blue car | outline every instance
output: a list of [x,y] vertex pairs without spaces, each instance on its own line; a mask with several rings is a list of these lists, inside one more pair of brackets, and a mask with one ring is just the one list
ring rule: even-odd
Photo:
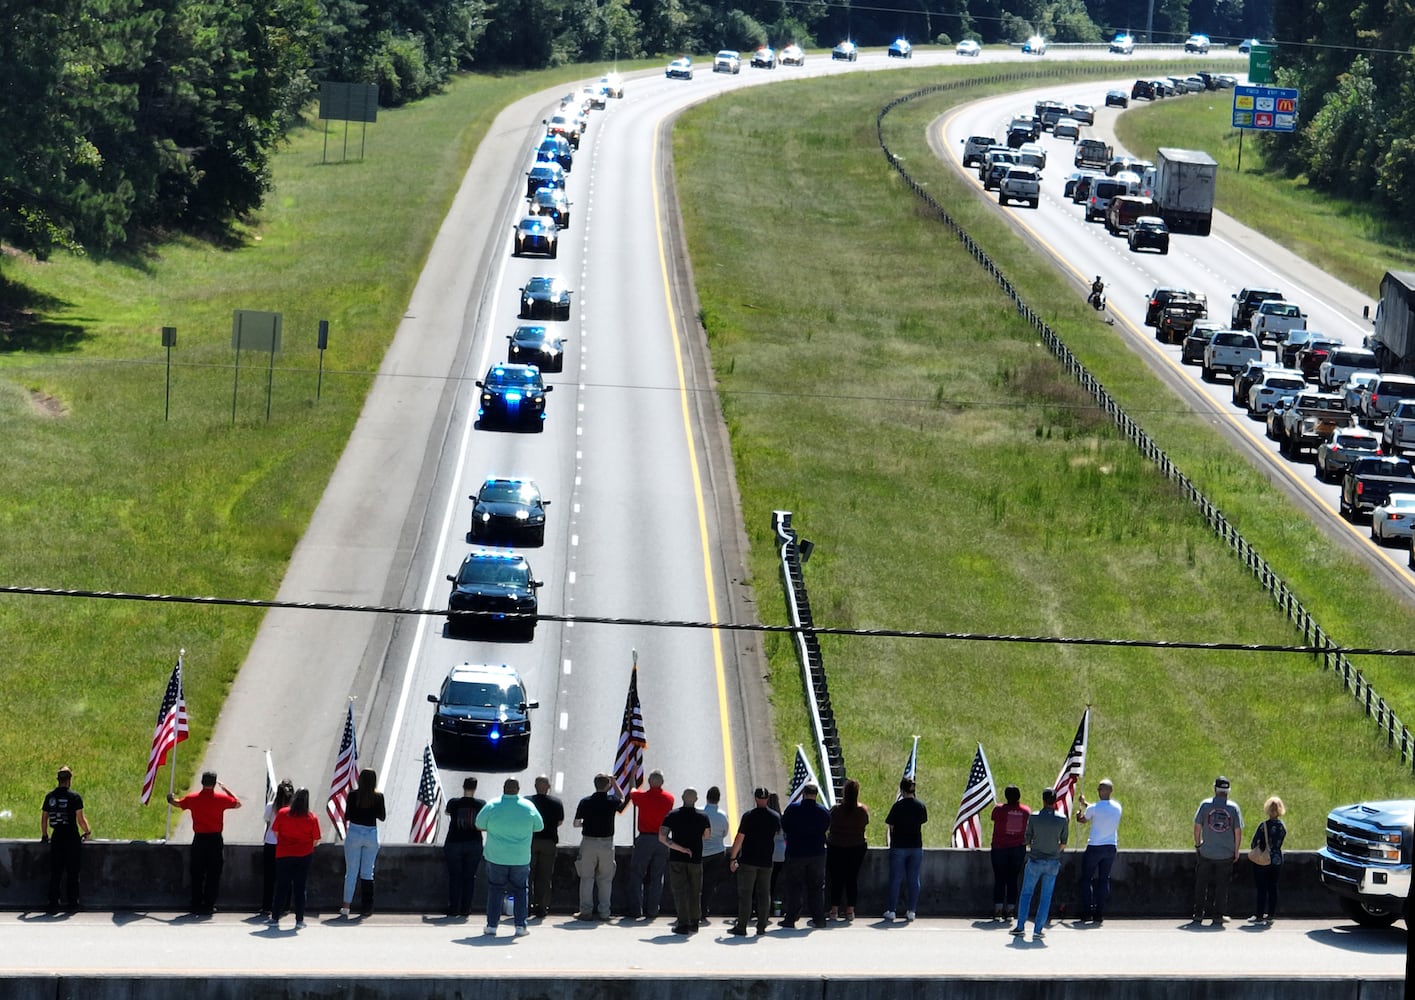
[[539,188],[544,186],[565,187],[565,173],[558,163],[550,162],[538,162],[527,173],[527,182],[526,199],[532,199]]
[[552,217],[540,215],[528,215],[519,222],[515,228],[513,255],[540,254],[556,259],[558,251],[558,228]]
[[476,386],[481,390],[478,409],[479,425],[484,427],[493,424],[505,426],[529,426],[538,431],[542,430],[545,417],[546,396],[554,387],[544,385],[540,370],[532,365],[503,363],[491,366],[484,379],[476,382]]

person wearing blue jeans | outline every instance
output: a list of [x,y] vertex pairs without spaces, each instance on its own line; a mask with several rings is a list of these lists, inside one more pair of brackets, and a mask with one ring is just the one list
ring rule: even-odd
[[540,813],[530,801],[519,796],[519,781],[513,777],[504,781],[502,797],[484,806],[476,815],[476,826],[485,833],[483,857],[486,869],[488,886],[486,935],[495,936],[506,895],[512,895],[516,937],[528,935],[529,885],[532,834],[543,829],[544,823]]
[[899,797],[892,806],[885,820],[889,847],[889,892],[883,917],[889,922],[896,918],[895,906],[899,903],[902,888],[905,893],[905,920],[914,921],[921,890],[920,875],[923,855],[922,842],[922,828],[928,818],[926,806],[915,797],[915,781],[905,776],[899,784]]
[[1110,876],[1118,851],[1118,830],[1122,813],[1121,805],[1112,798],[1113,783],[1107,778],[1098,783],[1099,802],[1088,803],[1083,793],[1079,795],[1075,818],[1078,823],[1089,826],[1090,834],[1083,857],[1080,890],[1081,922],[1103,923],[1104,915],[1110,892]]
[[1026,841],[1029,854],[1018,902],[1017,923],[1009,933],[1019,937],[1025,934],[1025,926],[1034,893],[1041,887],[1034,924],[1034,940],[1043,938],[1056,878],[1059,871],[1061,855],[1067,844],[1069,829],[1067,817],[1056,812],[1056,795],[1054,789],[1048,788],[1042,792],[1042,808],[1029,818],[1026,833]]
[[341,916],[347,919],[351,913],[356,883],[361,889],[360,915],[367,916],[372,913],[374,896],[374,878],[375,860],[379,849],[378,822],[386,819],[384,797],[377,789],[377,777],[374,769],[366,768],[360,771],[356,788],[347,798],[345,812],[346,828],[344,838],[346,870]]

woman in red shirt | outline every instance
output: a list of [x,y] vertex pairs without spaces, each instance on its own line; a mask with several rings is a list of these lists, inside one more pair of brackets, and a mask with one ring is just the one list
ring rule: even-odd
[[991,843],[991,860],[994,873],[993,919],[1001,919],[1015,913],[1018,898],[1019,878],[1026,861],[1025,835],[1030,812],[1029,808],[1020,802],[1020,789],[1014,785],[1009,785],[1004,789],[1005,804],[996,804],[990,814],[994,825]]
[[295,791],[291,804],[278,812],[272,824],[276,839],[276,883],[269,925],[279,925],[279,910],[289,892],[292,896],[293,907],[296,918],[295,929],[303,929],[306,894],[306,884],[315,845],[322,836],[318,818],[309,810],[309,789],[300,788]]

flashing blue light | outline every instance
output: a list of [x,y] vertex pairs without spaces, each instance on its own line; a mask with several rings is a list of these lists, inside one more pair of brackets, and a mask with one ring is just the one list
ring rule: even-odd
[[501,738],[501,734],[499,728],[493,727],[489,733],[489,740],[492,742],[497,742]]

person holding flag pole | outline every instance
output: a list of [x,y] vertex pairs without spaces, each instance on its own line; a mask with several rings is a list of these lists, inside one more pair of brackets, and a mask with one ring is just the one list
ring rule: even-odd
[[170,840],[172,809],[171,799],[175,792],[176,746],[189,737],[189,723],[183,689],[183,661],[186,649],[179,649],[179,657],[170,677],[159,710],[152,740],[149,759],[141,794],[141,802],[145,805],[149,803],[155,784],[157,771],[168,762],[169,750],[172,754],[169,775],[168,808],[164,840]]

